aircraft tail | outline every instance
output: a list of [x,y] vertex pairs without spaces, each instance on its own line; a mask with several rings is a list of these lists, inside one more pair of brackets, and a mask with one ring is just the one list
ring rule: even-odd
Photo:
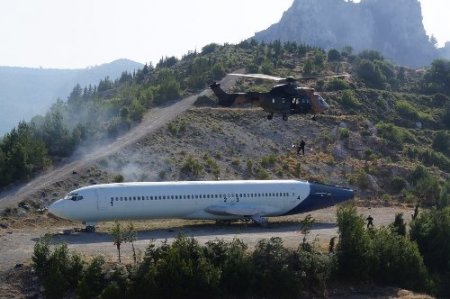
[[236,97],[235,95],[226,93],[220,86],[220,84],[216,82],[213,82],[210,86],[210,87],[214,93],[218,98],[219,99],[219,103],[217,103],[221,106],[228,107],[232,106],[234,102]]
[[260,94],[255,92],[256,93],[233,93],[231,94],[227,93],[221,88],[219,83],[214,82],[210,86],[210,87],[219,100],[218,104],[221,106],[228,107],[232,106],[234,104],[238,105],[258,102],[259,100]]

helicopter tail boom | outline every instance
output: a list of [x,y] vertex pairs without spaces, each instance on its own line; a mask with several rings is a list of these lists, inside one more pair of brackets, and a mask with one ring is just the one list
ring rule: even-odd
[[218,104],[225,107],[229,107],[233,105],[239,105],[251,103],[256,101],[260,101],[257,93],[227,93],[222,89],[218,83],[215,82],[210,85],[210,87],[219,100]]

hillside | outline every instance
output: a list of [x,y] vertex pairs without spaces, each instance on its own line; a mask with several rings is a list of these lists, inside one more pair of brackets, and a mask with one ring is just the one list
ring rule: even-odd
[[440,55],[427,35],[423,26],[420,2],[416,0],[391,1],[387,0],[363,0],[357,3],[352,1],[338,0],[295,0],[291,7],[285,12],[279,22],[262,31],[255,34],[254,38],[259,41],[271,42],[278,39],[284,42],[291,41],[315,46],[326,49],[342,49],[350,45],[356,53],[368,49],[377,50],[390,59],[401,65],[416,67],[425,66]]
[[126,59],[121,59],[108,63],[83,69],[54,69],[11,67],[4,67],[0,66],[0,101],[2,104],[2,110],[0,113],[0,135],[6,133],[23,120],[29,121],[34,115],[45,113],[49,108],[58,98],[65,99],[67,98],[75,85],[79,84],[82,88],[97,85],[103,78],[108,77],[112,80],[117,79],[125,71],[130,72],[142,68],[142,64],[137,63]]
[[[90,160],[102,171],[124,176],[126,180],[151,180],[257,178],[301,178],[351,186],[359,191],[359,197],[388,201],[397,200],[401,202],[434,204],[447,199],[450,164],[448,145],[448,129],[450,124],[449,85],[441,80],[444,61],[435,61],[426,74],[390,64],[379,53],[367,51],[357,56],[331,51],[327,53],[315,48],[277,43],[267,45],[254,42],[244,42],[239,45],[220,46],[213,44],[205,47],[201,53],[190,53],[181,60],[166,57],[154,68],[145,67],[134,75],[125,74],[117,81],[103,81],[93,93],[73,93],[67,102],[56,105],[41,119],[35,119],[29,126],[25,124],[5,137],[2,148],[4,157],[14,157],[7,147],[14,145],[14,134],[25,134],[27,144],[38,144],[29,150],[23,143],[24,150],[35,151],[23,156],[29,160],[6,159],[1,170],[3,186],[7,186],[7,182],[26,173],[30,176],[38,169],[51,169],[52,163],[56,168],[74,153],[73,159],[83,158],[83,152],[91,152],[102,143],[109,144],[113,139],[124,140],[128,130],[133,134],[140,128],[139,136],[145,136],[145,126],[139,126],[147,108],[153,111],[168,104],[172,99],[202,90],[206,81],[242,67],[251,72],[261,71],[283,76],[302,72],[317,74],[331,74],[337,69],[350,72],[353,76],[346,81],[341,79],[311,82],[331,106],[331,110],[316,123],[298,115],[283,123],[278,117],[272,122],[266,120],[262,111],[243,109],[239,110],[216,108],[213,96],[201,97],[203,108],[197,108],[170,124],[168,128],[153,136],[152,147],[147,149],[145,141],[134,140],[140,145],[116,156],[102,155],[103,162],[95,161],[95,155]],[[232,90],[269,90],[270,83],[240,79]],[[302,138],[306,138],[309,154],[304,158],[292,156],[291,146]],[[13,171],[8,171],[7,164],[16,163]],[[435,192],[424,187],[431,184],[437,188]],[[8,194],[12,187],[7,187],[1,197]],[[189,169],[197,164],[198,168],[193,174]],[[34,186],[35,193],[40,195],[39,186]],[[81,186],[89,181],[77,182]],[[70,113],[77,108],[78,114]],[[141,169],[135,165],[148,166]],[[46,202],[55,198],[45,198]]]
[[[332,234],[336,233],[335,224],[346,215],[353,221],[342,238],[348,238],[349,243],[339,242],[342,275],[355,282],[369,281],[387,285],[394,285],[445,296],[449,291],[444,279],[449,268],[440,261],[449,259],[448,227],[450,194],[450,137],[450,86],[447,79],[450,62],[436,59],[426,70],[416,70],[394,65],[376,51],[366,51],[356,55],[335,50],[326,52],[318,48],[290,43],[262,43],[252,40],[235,45],[208,45],[199,52],[190,52],[181,59],[166,56],[155,66],[146,66],[132,74],[125,73],[117,80],[104,79],[91,91],[75,87],[67,101],[57,103],[43,116],[21,124],[6,135],[0,142],[0,183],[3,188],[0,197],[2,213],[0,223],[2,240],[7,240],[4,251],[21,246],[23,240],[30,251],[30,229],[36,234],[49,227],[52,232],[73,227],[72,223],[52,218],[45,211],[45,207],[71,190],[83,186],[105,182],[226,179],[304,179],[348,186],[356,190],[356,203],[364,209],[383,207],[372,214],[404,212],[407,223],[414,206],[420,206],[420,216],[412,223],[410,236],[405,237],[393,229],[394,225],[367,230],[362,217],[349,207],[335,217],[328,212],[325,220]],[[315,88],[329,103],[330,109],[315,122],[308,116],[294,115],[284,122],[278,114],[269,122],[266,112],[256,108],[220,108],[205,82],[223,80],[223,87],[230,91],[262,91],[271,89],[271,82],[245,79],[230,80],[227,72],[259,72],[280,76],[304,74],[325,76],[348,71],[350,77],[306,81],[305,85]],[[335,255],[305,246],[292,254],[304,254],[324,269],[320,275],[328,275]],[[75,235],[71,240],[98,252],[100,247]],[[306,140],[306,154],[297,156],[293,146],[301,139]],[[299,220],[295,219],[295,226],[281,226],[281,230],[293,230],[292,234],[297,241]],[[107,228],[100,232],[102,246],[108,243]],[[329,279],[321,277],[319,290],[324,290]],[[316,281],[304,283],[314,292]],[[165,227],[163,237],[173,233],[172,228]],[[430,249],[427,242],[441,245]],[[130,280],[135,279],[134,272],[129,270]],[[199,232],[210,237],[216,233]],[[316,265],[306,271],[315,271]]]

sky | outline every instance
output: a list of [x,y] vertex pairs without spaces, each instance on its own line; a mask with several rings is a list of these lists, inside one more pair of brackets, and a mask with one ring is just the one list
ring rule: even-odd
[[[291,5],[294,0],[225,0],[221,1],[201,0],[0,0],[0,66],[14,66],[56,68],[83,68],[110,62],[120,58],[127,58],[138,62],[155,64],[162,56],[173,56],[180,57],[190,51],[199,50],[208,43],[237,43],[278,22],[283,14]],[[420,0],[422,4],[425,28],[429,35],[433,34],[441,46],[450,39],[450,0]]]

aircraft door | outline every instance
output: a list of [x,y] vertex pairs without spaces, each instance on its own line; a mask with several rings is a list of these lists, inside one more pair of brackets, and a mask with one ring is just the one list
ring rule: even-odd
[[99,211],[102,211],[107,210],[110,205],[110,203],[108,200],[107,196],[100,191],[95,190],[96,195],[97,199],[97,207]]
[[297,205],[304,199],[302,197],[301,199],[300,193],[294,188],[290,188],[289,191],[288,201],[289,203],[288,205],[289,207]]

